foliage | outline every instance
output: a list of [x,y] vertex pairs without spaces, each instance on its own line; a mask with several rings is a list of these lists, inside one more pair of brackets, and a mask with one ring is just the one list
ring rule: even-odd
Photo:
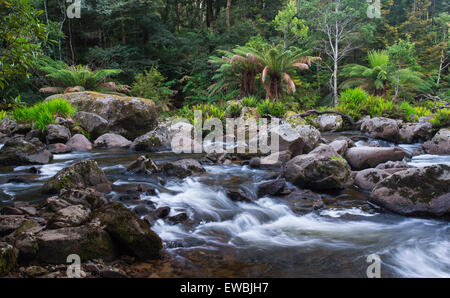
[[225,116],[228,118],[235,118],[240,117],[242,110],[242,106],[240,102],[238,101],[230,101],[227,103],[227,107],[225,111]]
[[286,108],[284,104],[280,102],[274,102],[268,99],[267,99],[263,101],[259,103],[258,102],[257,108],[260,116],[264,118],[267,117],[271,116],[280,118],[285,116],[286,112]]
[[251,96],[249,97],[245,97],[241,99],[241,102],[242,106],[247,107],[251,107],[256,108],[258,104],[259,100],[257,97]]
[[214,104],[199,104],[192,106],[185,106],[178,111],[178,116],[189,120],[191,124],[195,124],[195,111],[201,112],[202,117],[202,121],[205,121],[209,119],[214,118],[218,119],[223,122],[225,121],[225,110],[223,106],[219,106]]
[[62,61],[55,61],[49,58],[44,60],[39,64],[39,69],[45,72],[49,78],[53,79],[58,87],[70,87],[79,86],[83,87],[87,90],[96,90],[99,86],[107,77],[116,75],[122,72],[120,69],[105,69],[92,71],[88,66],[79,65],[73,66],[69,66]]
[[48,124],[53,124],[56,117],[67,117],[75,115],[76,110],[70,103],[63,99],[60,98],[47,101],[41,102],[30,107],[18,107],[11,111],[11,114],[14,119],[20,122],[32,123],[36,129],[45,130]]
[[400,109],[404,112],[404,120],[410,122],[414,122],[418,121],[421,117],[426,116],[432,114],[432,113],[428,108],[421,106],[414,107],[410,104],[407,102],[403,102],[399,104]]
[[158,107],[169,104],[170,98],[174,93],[165,83],[166,79],[158,70],[157,68],[153,67],[150,70],[136,75],[135,80],[131,88],[131,93],[135,96],[146,98],[154,101]]
[[8,115],[6,111],[2,110],[0,110],[0,121],[7,117]]
[[435,117],[431,120],[433,127],[437,128],[441,128],[450,127],[450,109],[448,108],[442,108],[444,109],[440,109],[435,113]]
[[41,52],[41,42],[45,42],[46,38],[46,30],[39,20],[39,15],[43,12],[34,8],[29,0],[0,0],[0,89],[4,89],[5,85],[12,77],[18,76],[30,76],[32,67],[36,64],[37,58]]

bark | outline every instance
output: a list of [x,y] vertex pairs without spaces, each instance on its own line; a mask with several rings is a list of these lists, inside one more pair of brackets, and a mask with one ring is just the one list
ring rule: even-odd
[[231,0],[227,0],[226,15],[226,22],[227,28],[229,31],[231,26],[230,21],[230,14],[231,4]]
[[213,0],[206,0],[206,22],[208,29],[209,27],[212,32],[213,30],[213,17],[214,19],[213,10]]

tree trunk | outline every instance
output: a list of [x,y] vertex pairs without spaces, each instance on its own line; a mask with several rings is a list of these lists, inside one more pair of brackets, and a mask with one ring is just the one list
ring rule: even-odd
[[231,4],[231,0],[227,0],[226,15],[226,22],[227,28],[229,31],[231,26],[230,21],[230,14]]
[[[338,74],[338,69],[339,49],[338,34],[339,30],[338,26],[338,22],[336,20],[335,25],[335,38],[334,42],[335,42],[334,54],[334,58],[333,81],[333,91],[334,105],[338,105],[339,104],[338,93],[338,82],[337,78]],[[335,11],[336,15],[338,14],[339,10],[339,2],[337,2],[335,7]]]
[[213,0],[206,0],[206,19],[207,27],[210,28],[211,31],[213,31]]

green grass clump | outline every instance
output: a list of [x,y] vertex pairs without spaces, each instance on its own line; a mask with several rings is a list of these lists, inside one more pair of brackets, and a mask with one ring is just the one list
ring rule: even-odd
[[230,101],[229,100],[228,105],[225,111],[225,115],[226,117],[235,118],[240,117],[242,110],[243,107],[239,101]]
[[200,104],[192,106],[185,106],[179,110],[178,115],[179,117],[188,119],[191,124],[195,124],[195,111],[201,111],[202,115],[202,120],[205,121],[209,119],[214,118],[218,119],[223,122],[225,121],[225,110],[223,106],[219,106],[214,104]]
[[32,123],[34,128],[44,131],[47,125],[53,124],[56,117],[67,117],[75,115],[76,110],[71,104],[65,100],[59,98],[55,99],[38,103],[30,107],[19,107],[12,110],[11,115],[16,121],[21,122]]
[[7,117],[7,112],[3,110],[0,110],[0,121]]
[[439,110],[435,113],[435,117],[431,120],[433,127],[437,128],[441,128],[450,127],[450,109],[448,108],[444,108]]
[[267,99],[263,101],[259,103],[258,102],[257,108],[259,113],[262,118],[268,117],[270,115],[274,117],[283,117],[286,113],[286,109],[285,105],[281,102],[274,102],[268,99]]
[[250,97],[245,97],[241,99],[242,106],[245,107],[251,107],[256,108],[258,106],[258,102],[259,102],[258,98],[252,96]]

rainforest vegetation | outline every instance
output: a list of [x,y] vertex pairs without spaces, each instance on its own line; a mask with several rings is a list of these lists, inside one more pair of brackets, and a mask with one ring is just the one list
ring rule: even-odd
[[[395,117],[414,122],[426,114],[437,113],[435,126],[448,126],[449,72],[449,2],[442,0],[384,0],[378,12],[376,4],[358,0],[313,1],[299,0],[103,0],[81,1],[80,7],[70,7],[71,3],[53,0],[0,0],[0,78],[1,118],[10,113],[16,118],[23,117],[24,107],[38,103],[50,94],[87,90],[136,96],[153,99],[164,115],[180,114],[189,117],[194,109],[202,109],[208,116],[222,117],[239,115],[243,106],[254,107],[263,115],[284,116],[287,112],[296,113],[311,109],[337,110],[358,120],[366,115]],[[78,10],[79,18],[68,13]]]

